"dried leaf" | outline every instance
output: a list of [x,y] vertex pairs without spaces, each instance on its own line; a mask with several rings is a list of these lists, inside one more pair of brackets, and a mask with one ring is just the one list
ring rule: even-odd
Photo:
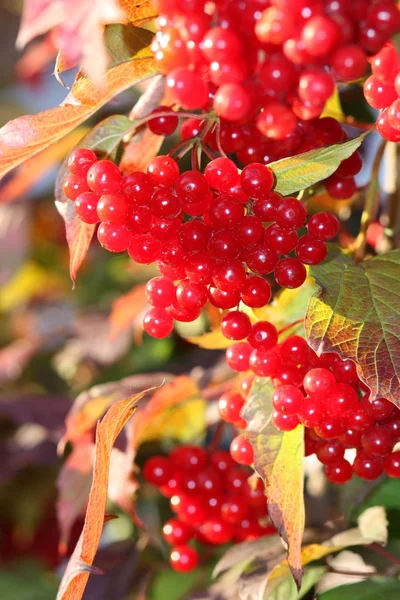
[[106,76],[107,85],[99,91],[86,77],[79,77],[74,84],[70,93],[61,106],[46,110],[35,115],[26,115],[13,120],[0,129],[0,178],[18,165],[60,139],[84,121],[115,96],[155,72],[156,68],[150,49],[145,56],[125,62],[109,70]]
[[271,569],[275,564],[280,562],[284,553],[283,544],[278,536],[268,536],[254,540],[237,544],[228,549],[224,554],[215,567],[213,573],[213,577],[216,577],[223,572],[235,566],[239,563],[250,562],[256,559],[265,560]]
[[[67,243],[70,251],[70,273],[71,279],[75,284],[77,273],[88,251],[96,226],[82,222],[76,215],[73,202],[66,197],[63,190],[63,184],[68,173],[67,156],[58,174],[55,191],[57,209],[65,221]],[[113,156],[125,132],[131,127],[132,123],[128,118],[122,115],[115,115],[109,117],[98,124],[80,141],[77,147],[91,148],[101,156]]]
[[[353,584],[360,581],[364,581],[369,576],[375,573],[376,569],[372,565],[368,565],[359,554],[346,550],[345,550],[329,561],[329,566],[339,571],[343,570],[350,573],[346,574],[336,573],[327,573],[322,577],[317,586],[318,594],[322,594],[327,591],[348,584]],[[354,570],[354,575],[350,574]],[[361,573],[365,573],[365,575],[361,575]]]
[[122,8],[124,12],[127,21],[131,22],[138,26],[146,23],[154,19],[158,16],[157,10],[154,3],[150,2],[150,0],[135,0],[133,3],[132,0],[118,0],[118,2]]
[[311,273],[315,278],[322,290],[311,298],[305,320],[305,329],[309,344],[319,354],[326,352],[334,352],[344,359],[350,359],[356,362],[359,376],[371,390],[371,398],[384,397],[400,406],[400,331],[398,300],[400,293],[400,250],[394,250],[356,265],[350,257],[332,249],[326,262],[311,269]]
[[387,544],[388,538],[388,527],[389,523],[387,519],[385,508],[382,506],[374,506],[366,509],[358,518],[358,527],[362,536],[367,540],[385,545]]
[[301,559],[301,547],[305,521],[303,489],[304,483],[303,463],[304,453],[304,438],[303,429],[300,425],[292,432],[280,432],[271,424],[273,387],[268,379],[256,378],[250,395],[242,412],[243,417],[248,423],[247,430],[247,436],[253,447],[255,468],[264,481],[269,515],[280,536],[288,545],[288,563],[298,588],[300,589],[303,570]]
[[102,532],[106,506],[108,485],[110,454],[117,437],[135,410],[137,403],[147,392],[146,391],[119,401],[110,408],[104,417],[98,424],[96,432],[96,443],[93,479],[89,497],[84,526],[79,540],[61,581],[56,600],[80,600],[84,592],[97,550]]
[[276,178],[276,184],[274,190],[284,195],[290,194],[305,189],[310,186],[315,184],[326,178],[334,172],[342,161],[352,155],[361,144],[368,131],[353,139],[314,150],[277,161],[268,165],[272,170]]
[[65,57],[65,61],[70,64],[82,63],[83,71],[99,86],[104,84],[104,77],[108,62],[108,58],[103,39],[104,24],[121,22],[125,17],[124,12],[116,0],[25,0],[21,26],[17,40],[17,44],[21,49],[32,39],[53,29],[57,43]]

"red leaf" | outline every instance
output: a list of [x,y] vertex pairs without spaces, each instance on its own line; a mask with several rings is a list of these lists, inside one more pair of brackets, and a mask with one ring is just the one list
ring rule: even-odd
[[96,443],[93,479],[89,497],[84,526],[79,540],[61,581],[56,600],[81,600],[89,577],[100,540],[103,528],[107,498],[110,458],[112,448],[120,432],[134,412],[138,402],[148,390],[119,401],[110,408],[104,417],[98,424],[96,432]]

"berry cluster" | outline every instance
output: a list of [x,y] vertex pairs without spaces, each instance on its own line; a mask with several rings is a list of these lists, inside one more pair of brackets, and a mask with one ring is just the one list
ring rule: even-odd
[[263,485],[261,479],[249,478],[252,472],[244,467],[237,466],[228,452],[221,450],[209,450],[196,446],[181,446],[174,449],[168,457],[154,456],[145,463],[143,470],[144,477],[147,482],[158,487],[162,495],[170,499],[170,506],[175,515],[163,525],[163,537],[172,547],[170,558],[171,565],[176,571],[185,572],[195,569],[199,560],[198,550],[187,544],[192,540],[205,545],[218,545],[245,541],[274,533],[273,527],[269,524]]
[[[373,480],[384,472],[391,477],[400,477],[400,452],[393,449],[400,440],[400,410],[383,397],[370,402],[368,388],[359,380],[355,364],[351,360],[343,361],[335,354],[326,353],[319,359],[304,339],[298,336],[291,336],[274,348],[259,355],[257,363],[253,357],[253,371],[258,375],[270,377],[275,388],[272,400],[273,408],[272,422],[278,430],[291,431],[301,423],[305,426],[306,455],[315,454],[323,465],[327,477],[332,483],[342,484],[347,482],[354,473],[365,480]],[[242,394],[226,394],[219,400],[219,412],[222,419],[241,429],[246,428],[246,423],[240,416],[249,388],[249,381],[247,377],[242,384]],[[356,449],[356,457],[352,465],[344,456],[347,449]],[[236,441],[242,448],[243,456],[251,451],[245,449],[245,438],[241,433]],[[232,456],[240,457],[240,453],[234,447]],[[249,358],[245,370],[249,368]]]
[[395,142],[400,142],[400,63],[397,52],[392,43],[388,43],[374,56],[370,60],[371,64],[372,74],[366,81],[364,85],[364,94],[369,104],[376,109],[383,109],[377,121],[376,128],[385,139]]
[[174,101],[184,109],[208,109],[212,106],[217,115],[230,123],[252,125],[269,141],[282,140],[294,133],[299,121],[309,121],[320,116],[327,100],[334,91],[336,81],[345,82],[362,78],[368,66],[368,54],[378,53],[388,40],[400,27],[400,14],[393,0],[360,0],[350,5],[342,0],[254,0],[246,2],[223,0],[211,3],[204,0],[157,0],[160,13],[157,32],[152,45],[155,59],[161,72],[167,75],[167,85]]
[[[147,173],[135,172],[122,177],[116,164],[106,160],[98,160],[90,149],[77,149],[69,157],[69,173],[63,186],[67,197],[74,201],[76,215],[86,223],[100,223],[97,234],[100,245],[112,252],[127,251],[136,263],[149,264],[157,261],[161,276],[151,279],[146,286],[146,297],[152,307],[144,317],[144,329],[152,336],[162,338],[171,333],[175,321],[191,321],[197,318],[208,300],[219,309],[234,308],[241,301],[250,308],[266,306],[271,296],[271,283],[264,277],[273,273],[276,284],[285,288],[298,288],[306,278],[306,266],[320,263],[326,256],[326,241],[335,236],[338,230],[338,221],[332,214],[323,212],[311,216],[307,222],[308,233],[299,236],[297,231],[306,224],[307,211],[295,197],[283,197],[272,190],[274,179],[270,168],[259,163],[248,164],[240,173],[231,159],[220,157],[208,163],[204,173],[194,170],[180,174],[178,164],[170,156],[158,156],[148,166]],[[252,329],[248,317],[239,311],[233,311],[223,319],[223,332],[230,339],[239,340],[249,336],[249,341],[255,348],[264,349],[273,342],[273,327],[267,324],[268,332],[260,331],[261,324]]]

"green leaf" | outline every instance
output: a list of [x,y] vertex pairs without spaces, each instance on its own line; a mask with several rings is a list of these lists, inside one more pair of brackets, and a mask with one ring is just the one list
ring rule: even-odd
[[374,577],[367,580],[353,584],[340,586],[324,593],[319,596],[319,600],[398,600],[400,596],[400,581],[394,579],[390,579]]
[[358,516],[368,508],[375,506],[382,506],[388,509],[392,509],[399,510],[400,508],[399,500],[400,496],[400,480],[396,479],[387,479],[380,484],[377,488],[373,489],[361,505],[356,507],[356,508],[352,513],[352,517],[355,518]]
[[347,141],[307,152],[288,158],[277,161],[268,165],[272,170],[276,178],[276,183],[274,191],[287,195],[307,188],[317,183],[331,175],[337,168],[342,161],[352,155],[361,144],[368,132],[365,132],[357,137]]
[[289,576],[285,576],[269,581],[265,589],[264,598],[271,600],[299,600],[305,596],[321,578],[328,568],[324,566],[318,566],[316,567],[309,567],[304,570],[304,574],[300,591],[298,591],[293,579]]
[[299,425],[293,432],[280,432],[271,424],[272,408],[272,396],[274,389],[269,379],[265,378],[256,378],[250,395],[242,412],[242,416],[247,422],[247,436],[253,447],[255,468],[264,481],[269,515],[280,536],[288,545],[288,563],[298,587],[300,587],[302,575],[301,547],[305,521],[303,492],[304,474],[303,470],[304,442],[303,427]]
[[57,592],[58,582],[57,578],[38,564],[27,562],[9,566],[5,569],[0,569],[0,583],[1,595],[4,600],[54,600]]
[[148,46],[151,42],[154,34],[148,30],[129,24],[125,25],[121,24],[113,24],[106,26],[104,33],[104,42],[111,61],[109,68],[131,59],[135,56],[140,59],[140,51]]
[[311,268],[310,272],[322,289],[310,299],[305,321],[306,336],[310,345],[319,355],[325,352],[335,352],[343,359],[350,359],[356,362],[359,376],[371,390],[371,398],[384,397],[400,407],[400,250],[397,249],[357,264],[348,256],[336,249],[330,252],[325,262]]
[[[55,191],[55,198],[56,208],[64,220],[66,229],[66,236],[70,254],[70,273],[71,279],[75,283],[77,273],[88,251],[96,226],[84,223],[75,215],[74,203],[65,196],[63,189],[64,181],[68,174],[68,156],[61,166],[56,182]],[[113,115],[100,122],[86,135],[80,141],[76,148],[89,148],[93,150],[101,157],[114,158],[124,133],[132,126],[132,121],[122,115]]]

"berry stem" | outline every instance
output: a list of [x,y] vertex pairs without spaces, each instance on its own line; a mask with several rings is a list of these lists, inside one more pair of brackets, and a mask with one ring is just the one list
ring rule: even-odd
[[217,157],[216,156],[203,142],[202,144],[202,150],[207,157],[211,160],[213,160]]
[[216,135],[215,135],[218,151],[223,157],[227,158],[227,156],[222,147],[221,142],[220,132],[221,132],[220,122],[217,122],[215,126],[215,130]]
[[387,142],[383,140],[378,149],[375,157],[372,169],[371,178],[366,194],[364,209],[361,218],[361,222],[360,231],[353,244],[352,248],[353,256],[356,262],[360,262],[364,258],[367,242],[367,231],[370,224],[376,217],[378,211],[380,196],[379,192],[378,175]]
[[369,547],[379,554],[385,558],[391,563],[397,566],[400,566],[400,558],[397,557],[388,550],[380,545],[376,542],[371,543]]
[[202,152],[201,143],[194,143],[191,149],[191,161],[192,169],[196,171],[200,171],[201,169],[201,154]]
[[303,323],[304,319],[299,319],[285,326],[279,330],[278,331],[278,336],[295,326],[301,323]]

